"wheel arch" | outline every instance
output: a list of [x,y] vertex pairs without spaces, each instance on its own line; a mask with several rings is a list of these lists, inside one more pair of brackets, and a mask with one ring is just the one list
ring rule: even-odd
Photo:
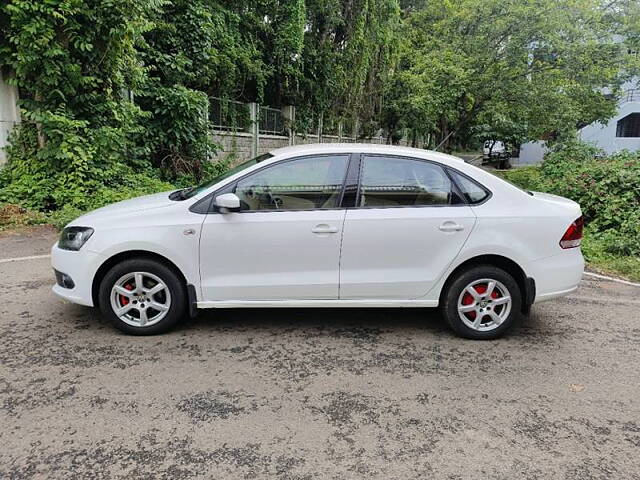
[[100,283],[109,270],[115,265],[123,261],[135,258],[142,258],[154,260],[165,265],[176,273],[186,289],[189,285],[184,274],[176,264],[164,256],[155,252],[144,250],[126,250],[113,255],[103,262],[97,270],[93,278],[91,291],[93,303],[95,306],[99,305],[99,297]]
[[495,266],[504,270],[512,276],[516,282],[522,294],[522,310],[524,314],[528,312],[535,298],[535,282],[532,278],[528,277],[523,269],[518,263],[507,257],[501,255],[491,254],[482,254],[466,260],[456,267],[448,276],[441,290],[439,302],[442,305],[447,291],[451,282],[463,271],[476,266],[485,265]]

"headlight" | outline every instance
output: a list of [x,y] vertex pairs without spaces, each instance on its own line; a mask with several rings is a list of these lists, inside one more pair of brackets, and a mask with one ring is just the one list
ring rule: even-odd
[[93,228],[87,227],[78,227],[74,226],[64,228],[59,238],[58,247],[62,249],[77,251],[84,245],[94,232]]

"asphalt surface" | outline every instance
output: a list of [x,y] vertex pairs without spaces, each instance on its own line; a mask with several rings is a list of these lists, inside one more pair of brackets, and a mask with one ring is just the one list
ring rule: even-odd
[[[534,306],[532,316],[505,338],[490,342],[465,341],[452,335],[434,310],[231,310],[203,315],[167,335],[152,337],[128,337],[114,330],[92,309],[65,303],[51,294],[52,274],[47,258],[0,263],[0,478],[130,478],[435,479],[636,479],[640,478],[640,288],[586,278],[575,295]],[[24,235],[0,234],[0,259],[46,254],[55,237],[52,231],[43,228]]]

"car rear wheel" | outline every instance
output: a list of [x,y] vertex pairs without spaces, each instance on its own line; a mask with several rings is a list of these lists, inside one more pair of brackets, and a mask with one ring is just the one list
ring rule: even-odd
[[498,338],[507,331],[520,316],[522,300],[522,294],[516,282],[508,272],[496,267],[487,265],[473,267],[462,272],[449,283],[441,302],[443,314],[450,327],[460,336],[472,339],[491,339]]
[[109,270],[101,282],[99,294],[99,303],[102,313],[117,328],[127,333],[137,335],[151,335],[165,332],[174,326],[185,313],[186,295],[184,286],[177,274],[170,267],[151,259],[142,258],[126,260],[117,264]]

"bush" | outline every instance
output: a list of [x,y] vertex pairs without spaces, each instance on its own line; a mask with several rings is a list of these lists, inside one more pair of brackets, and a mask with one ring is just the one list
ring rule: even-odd
[[496,174],[508,181],[526,190],[537,191],[546,191],[546,186],[539,167],[522,167],[508,170],[502,170],[496,171]]
[[[42,213],[37,218],[50,218],[56,226],[66,223],[82,213],[110,203],[145,194],[174,189],[171,184],[161,180],[156,172],[149,166],[134,167],[123,164],[119,159],[123,146],[119,139],[120,132],[106,127],[98,129],[89,128],[85,122],[74,120],[62,113],[40,117],[49,134],[43,148],[38,147],[37,132],[34,124],[25,122],[12,133],[11,142],[8,148],[9,160],[6,166],[0,170],[0,202],[18,205],[29,210],[31,215],[38,215],[33,211]],[[12,225],[9,220],[3,220],[1,224]]]
[[210,139],[210,126],[208,118],[209,103],[206,94],[178,85],[171,87],[162,87],[153,85],[139,95],[137,101],[146,112],[150,112],[144,124],[144,143],[152,153],[150,157],[154,166],[159,168],[172,179],[182,175],[193,176],[198,182],[202,179],[207,161],[216,150],[217,145]]
[[608,253],[623,255],[640,255],[640,152],[623,152],[609,156],[600,155],[590,147],[567,147],[551,152],[544,161],[541,171],[548,191],[570,198],[580,203],[585,218],[594,237],[602,241]]
[[38,148],[37,131],[34,124],[25,122],[11,134],[11,142],[8,148],[9,160],[6,166],[0,169],[0,228],[40,223],[51,223],[60,228],[85,212],[116,202],[134,197],[192,185],[221,174],[228,168],[228,161],[204,162],[199,169],[197,177],[195,172],[170,175],[171,182],[162,179],[163,171],[143,162],[131,166],[121,162],[122,151],[128,147],[119,140],[119,133],[108,128],[96,129],[89,128],[85,122],[73,120],[61,113],[41,119],[46,122],[48,131],[58,133],[48,135],[44,148]]
[[26,113],[27,120],[12,132],[7,150],[9,162],[0,172],[0,201],[15,203],[28,208],[42,210],[55,210],[70,205],[85,209],[90,207],[97,191],[106,187],[130,186],[130,176],[137,172],[145,172],[151,177],[150,163],[124,163],[127,153],[134,148],[130,138],[134,125],[127,134],[123,128],[106,126],[90,126],[86,121],[74,119],[69,112],[61,109],[55,112],[41,112],[36,115]]

